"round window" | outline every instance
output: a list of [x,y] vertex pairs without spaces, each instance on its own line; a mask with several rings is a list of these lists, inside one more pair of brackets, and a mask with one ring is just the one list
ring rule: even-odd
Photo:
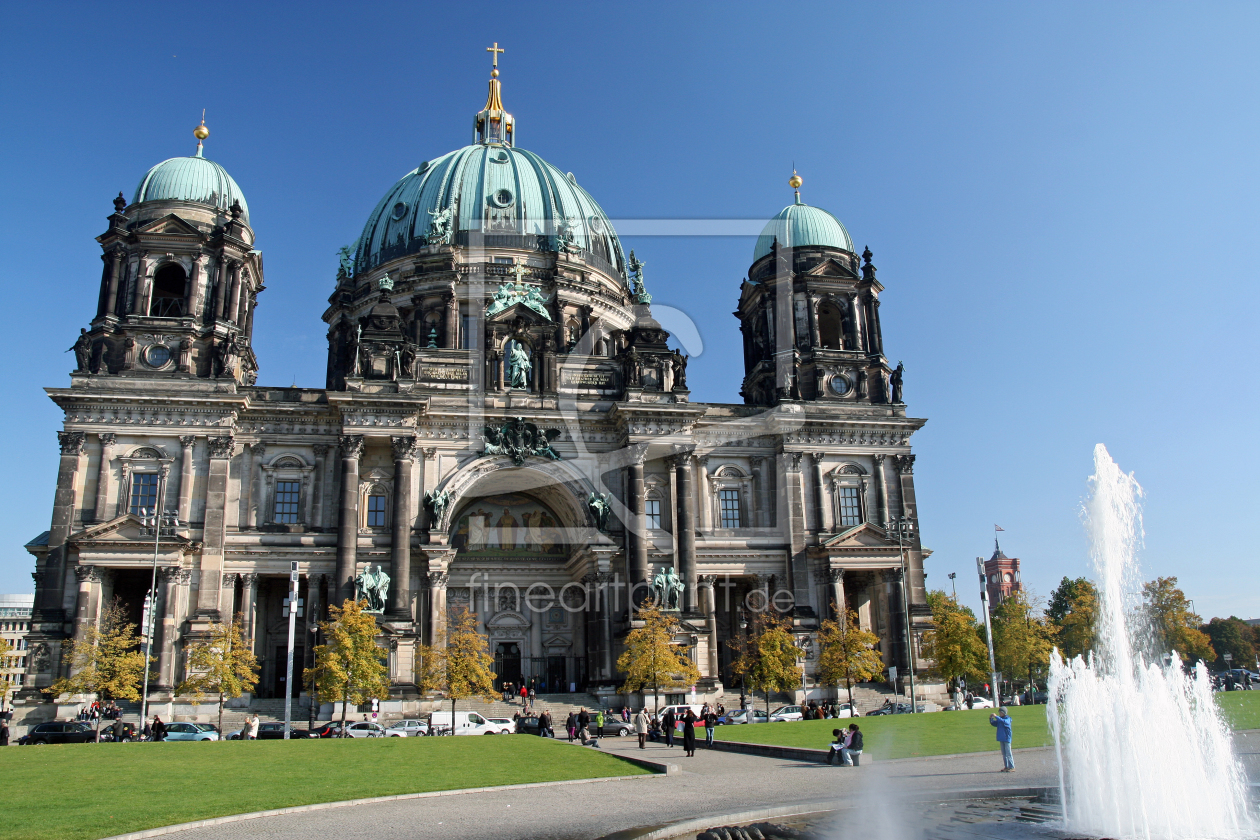
[[418,173],[424,173],[429,169],[431,165],[429,161],[424,161],[418,168]]
[[393,206],[392,213],[392,218],[396,220],[401,220],[406,215],[408,208],[406,203],[402,202],[398,202]]
[[169,348],[165,345],[159,344],[149,346],[145,351],[144,360],[150,366],[156,368],[160,368],[167,364],[171,358],[171,353]]
[[588,218],[588,225],[591,231],[598,234],[602,234],[604,231],[604,225],[603,221],[600,217],[592,215],[592,216]]
[[494,205],[500,207],[508,207],[513,201],[514,197],[512,191],[506,188],[500,188],[493,193],[490,197],[490,202]]
[[839,396],[844,396],[852,390],[852,385],[846,377],[842,375],[833,375],[830,379],[828,384],[832,392]]

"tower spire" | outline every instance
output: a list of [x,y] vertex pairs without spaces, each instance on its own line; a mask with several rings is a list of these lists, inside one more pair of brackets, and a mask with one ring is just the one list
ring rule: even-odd
[[512,115],[506,112],[503,105],[497,63],[499,54],[506,51],[495,42],[493,46],[485,49],[493,55],[491,77],[488,84],[488,94],[486,103],[482,110],[476,115],[474,125],[474,142],[488,145],[492,144],[512,146],[514,141],[514,121]]
[[209,130],[205,124],[205,110],[203,107],[203,111],[200,125],[196,127],[193,132],[198,141],[195,157],[203,157],[203,145],[202,141],[209,136]]

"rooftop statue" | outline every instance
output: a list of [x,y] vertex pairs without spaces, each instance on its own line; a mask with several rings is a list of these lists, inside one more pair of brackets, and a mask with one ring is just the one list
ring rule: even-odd
[[485,442],[484,455],[508,455],[519,467],[527,457],[534,456],[547,458],[551,460],[559,460],[560,456],[551,446],[552,442],[562,434],[558,429],[541,429],[534,424],[519,417],[507,420],[501,427],[484,427]]
[[342,273],[348,278],[354,276],[354,254],[351,249],[351,246],[342,246],[338,252],[338,256]]
[[517,304],[521,304],[549,321],[553,320],[546,307],[552,300],[554,296],[544,297],[539,287],[526,283],[519,278],[523,271],[518,271],[518,280],[514,282],[508,282],[499,286],[485,312],[487,319]]
[[632,248],[627,265],[630,273],[629,278],[635,303],[640,304],[651,304],[652,296],[647,293],[643,279],[643,269],[646,264],[639,260]]
[[577,243],[577,226],[574,220],[565,217],[557,223],[556,244],[556,252],[566,254],[578,254],[582,249]]
[[508,388],[512,389],[529,390],[529,375],[532,371],[533,366],[528,353],[520,342],[513,342],[508,362],[509,374]]
[[437,245],[449,243],[451,235],[452,219],[452,211],[448,206],[437,210],[428,210],[431,219],[426,236],[427,245]]

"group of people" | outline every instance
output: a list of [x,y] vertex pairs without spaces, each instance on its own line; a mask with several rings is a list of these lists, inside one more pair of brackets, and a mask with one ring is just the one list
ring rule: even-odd
[[100,719],[109,720],[117,720],[121,718],[122,710],[112,701],[103,707],[97,700],[90,704],[80,707],[76,715],[76,720],[83,722],[94,722]]
[[828,764],[834,765],[838,758],[843,766],[853,766],[860,763],[860,757],[863,751],[863,735],[857,723],[852,723],[845,729],[833,729],[832,733],[835,739],[830,745]]
[[705,730],[706,745],[711,747],[721,707],[705,703],[698,714],[690,707],[680,714],[676,713],[673,707],[667,707],[663,715],[649,714],[646,709],[640,709],[632,718],[640,749],[646,749],[647,741],[658,742],[663,740],[668,747],[674,747],[676,735],[680,733],[685,757],[694,757],[696,746],[696,726],[703,726]]
[[802,720],[835,719],[839,717],[840,707],[835,701],[827,701],[821,704],[812,700],[802,706]]

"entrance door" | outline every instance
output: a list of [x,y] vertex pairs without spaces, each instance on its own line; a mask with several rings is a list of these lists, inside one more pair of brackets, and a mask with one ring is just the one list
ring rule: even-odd
[[553,693],[562,693],[567,692],[565,656],[548,656],[547,661],[546,683],[548,692]]
[[[276,648],[274,663],[274,688],[272,696],[276,698],[284,698],[287,661],[287,646],[281,646]],[[303,683],[302,676],[305,659],[304,647],[294,647],[294,670],[290,696],[297,699],[301,691]]]
[[495,660],[496,688],[501,689],[504,682],[510,682],[519,687],[521,683],[521,657],[518,643],[503,642],[496,645]]

